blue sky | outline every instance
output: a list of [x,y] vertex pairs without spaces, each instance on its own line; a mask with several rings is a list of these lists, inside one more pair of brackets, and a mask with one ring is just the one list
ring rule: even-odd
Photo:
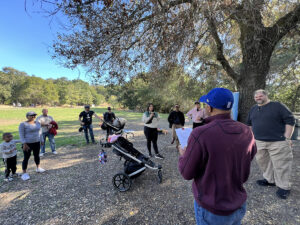
[[[66,77],[71,80],[79,78],[86,81],[90,80],[86,76],[84,71],[66,69],[53,60],[48,52],[49,48],[52,44],[57,32],[61,29],[58,24],[57,19],[53,19],[50,24],[50,18],[41,13],[34,12],[39,9],[38,5],[32,6],[32,2],[37,2],[32,0],[27,0],[27,13],[25,10],[25,0],[0,0],[0,70],[4,67],[12,67],[18,70],[23,71],[30,75],[34,75],[45,79],[52,78]],[[63,21],[63,18],[58,18]]]

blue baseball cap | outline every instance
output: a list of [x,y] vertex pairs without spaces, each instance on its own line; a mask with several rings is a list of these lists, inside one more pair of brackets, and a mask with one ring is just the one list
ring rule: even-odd
[[232,108],[234,100],[232,92],[230,90],[223,88],[215,88],[208,92],[208,94],[201,97],[200,97],[199,101],[205,103],[214,108],[220,109],[223,110],[229,110]]

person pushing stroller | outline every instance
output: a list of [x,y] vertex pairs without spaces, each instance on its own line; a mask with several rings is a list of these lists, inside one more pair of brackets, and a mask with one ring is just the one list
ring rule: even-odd
[[[111,107],[109,107],[107,108],[108,112],[105,112],[103,115],[104,120],[106,123],[113,124],[113,122],[116,118],[115,114],[113,114],[115,113],[111,111]],[[112,134],[112,130],[110,126],[107,126],[106,131],[107,132],[106,137],[106,141],[108,140],[108,136]]]

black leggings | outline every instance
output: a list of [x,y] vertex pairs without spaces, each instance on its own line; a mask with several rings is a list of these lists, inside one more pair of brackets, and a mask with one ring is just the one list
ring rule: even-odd
[[11,171],[13,175],[14,173],[15,175],[17,168],[16,169],[17,161],[17,156],[14,156],[10,158],[4,158],[3,161],[5,165],[5,177],[8,178],[10,174]]
[[151,142],[153,143],[153,147],[156,154],[160,153],[158,151],[157,143],[158,135],[158,133],[157,128],[150,128],[146,126],[144,126],[144,133],[146,137],[147,141],[147,148],[149,152],[150,155],[151,153]]
[[40,142],[36,142],[34,143],[27,143],[27,144],[29,147],[30,148],[26,151],[23,150],[24,155],[24,159],[22,163],[22,169],[25,170],[27,169],[28,162],[31,155],[31,151],[33,151],[34,159],[34,160],[37,166],[38,165],[40,164],[40,159],[39,155],[40,151]]

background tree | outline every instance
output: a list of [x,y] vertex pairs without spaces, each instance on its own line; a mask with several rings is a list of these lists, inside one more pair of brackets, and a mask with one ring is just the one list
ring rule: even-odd
[[[240,119],[245,120],[247,113],[253,103],[253,94],[254,90],[265,87],[270,67],[270,60],[273,52],[280,40],[286,35],[296,30],[300,19],[300,3],[296,0],[176,0],[146,0],[130,1],[96,0],[66,0],[62,1],[54,1],[55,7],[52,12],[60,11],[68,17],[73,31],[58,35],[58,41],[54,43],[54,57],[59,57],[67,67],[73,68],[80,64],[86,66],[99,77],[106,75],[117,78],[123,82],[127,77],[143,71],[149,71],[171,63],[181,64],[198,71],[208,60],[204,60],[199,53],[202,47],[209,47],[215,57],[211,60],[217,62],[234,81],[237,89],[240,93]],[[51,2],[51,0],[44,1],[41,2]]]

